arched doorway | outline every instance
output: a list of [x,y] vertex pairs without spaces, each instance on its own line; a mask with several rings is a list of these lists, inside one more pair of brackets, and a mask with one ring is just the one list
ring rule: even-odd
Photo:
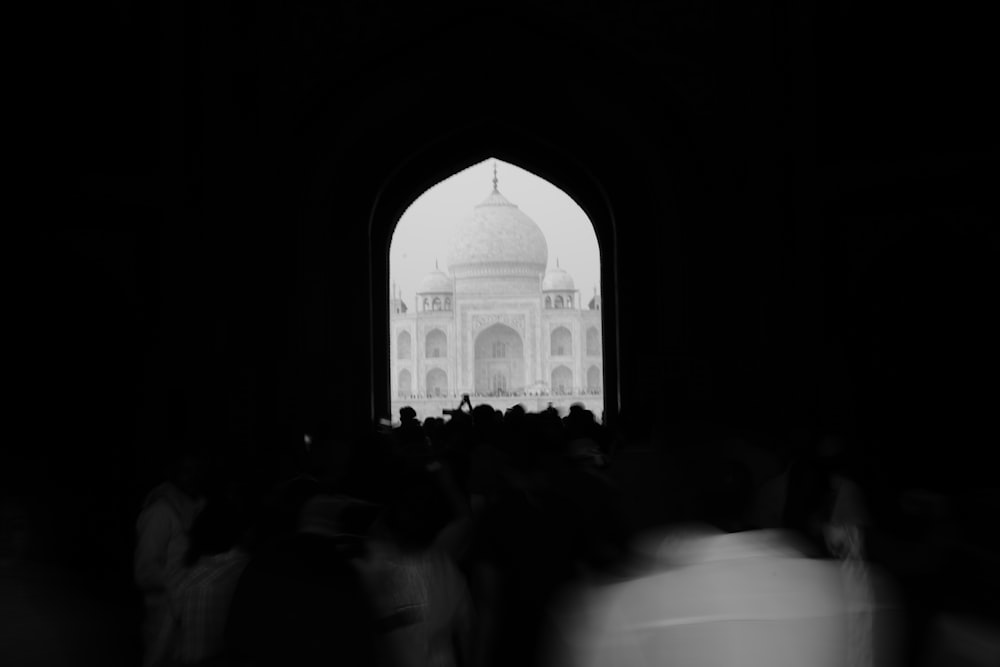
[[601,388],[600,377],[600,371],[596,365],[589,368],[587,374],[587,388],[588,392],[593,393],[599,392]]
[[447,356],[447,337],[444,332],[439,329],[434,329],[427,334],[425,342],[425,358],[441,358]]
[[553,356],[568,356],[573,354],[572,349],[572,334],[565,326],[560,326],[552,331],[550,353]]
[[553,369],[551,376],[551,388],[553,393],[559,395],[565,395],[573,392],[573,375],[570,369],[564,365],[560,365]]
[[520,334],[509,326],[497,323],[487,328],[478,334],[475,343],[474,385],[476,393],[482,395],[498,395],[515,393],[523,389],[525,382],[524,346]]
[[399,334],[397,344],[397,358],[400,360],[409,360],[411,355],[411,337],[408,331],[404,331]]
[[[563,349],[579,351],[573,345],[585,346],[584,331],[595,325],[604,340],[601,352],[618,349],[614,331],[605,329],[606,321],[616,319],[613,284],[616,250],[615,235],[609,203],[597,181],[577,164],[555,154],[547,155],[544,147],[516,135],[491,136],[489,148],[476,145],[485,135],[461,133],[470,141],[459,142],[450,156],[440,155],[441,144],[417,155],[400,167],[386,183],[370,218],[375,262],[372,275],[374,293],[389,294],[392,284],[400,285],[399,294],[414,293],[401,286],[409,284],[388,260],[395,243],[402,249],[406,234],[396,237],[397,226],[403,216],[431,186],[436,186],[478,164],[491,156],[523,170],[559,189],[579,206],[596,234],[599,262],[593,262],[598,274],[588,278],[585,270],[573,270],[579,281],[589,285],[600,284],[610,303],[607,313],[586,308],[578,315],[559,313],[563,321],[576,320],[569,329],[569,343]],[[470,336],[464,329],[472,323],[466,319],[460,302],[469,300],[463,293],[451,297],[451,308],[435,313],[454,312],[454,320],[449,325],[448,358],[454,357],[458,373],[449,379],[452,392],[486,393],[527,391],[529,380],[543,386],[552,378],[544,369],[544,359],[550,357],[551,341],[549,323],[527,320],[528,327],[513,325],[520,334],[520,353],[505,371],[506,363],[495,374],[484,371],[487,358],[493,366],[493,350],[478,349],[479,365],[475,345],[480,330],[475,329]],[[604,396],[604,388],[617,386],[616,362],[602,355],[603,368],[600,401],[612,420],[618,409],[618,392]],[[394,355],[375,354],[372,366],[374,377],[391,377],[396,365]],[[413,340],[413,350],[426,355],[426,336],[422,333]],[[373,322],[377,329],[394,311],[373,311]],[[586,386],[586,372],[573,370],[577,390]],[[383,396],[376,392],[372,399],[376,414],[383,410]],[[539,294],[537,308],[546,311],[545,294]],[[429,262],[422,261],[414,272],[426,272]],[[450,249],[450,241],[446,239],[432,247]],[[568,353],[559,360],[566,365],[572,354]],[[564,303],[578,304],[579,296],[568,302],[564,293]],[[564,234],[554,233],[552,239],[569,238]],[[395,413],[389,398],[389,413]],[[498,143],[507,147],[497,151]]]
[[444,397],[448,395],[447,376],[444,370],[437,368],[433,368],[427,373],[426,384],[426,393],[428,397]]
[[404,399],[410,398],[412,391],[412,379],[409,370],[404,369],[400,371],[398,379],[398,397]]
[[586,338],[586,352],[588,356],[597,356],[601,354],[599,333],[596,327],[591,327],[587,329]]

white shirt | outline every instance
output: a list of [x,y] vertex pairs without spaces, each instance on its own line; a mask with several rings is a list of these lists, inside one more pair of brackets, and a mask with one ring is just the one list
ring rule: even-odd
[[851,663],[851,592],[839,562],[804,558],[779,531],[751,531],[742,533],[689,535],[665,540],[659,554],[665,569],[625,582],[582,593],[572,604],[579,610],[574,617],[563,616],[565,634],[562,649],[555,651],[554,664],[569,667],[683,665],[687,667],[765,666],[772,667],[844,667]]

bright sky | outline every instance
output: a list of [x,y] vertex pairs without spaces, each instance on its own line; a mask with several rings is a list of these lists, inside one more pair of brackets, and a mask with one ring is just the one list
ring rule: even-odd
[[548,267],[554,268],[558,257],[560,267],[568,271],[573,278],[583,304],[587,303],[593,295],[595,286],[600,290],[599,250],[593,227],[585,213],[568,195],[545,180],[512,164],[491,158],[454,175],[429,189],[416,199],[399,220],[390,247],[390,279],[402,290],[404,302],[412,309],[415,302],[415,292],[421,279],[434,268],[436,258],[442,271],[447,272],[447,257],[452,231],[460,220],[492,192],[493,164],[497,165],[498,190],[538,225],[546,239],[548,247]]

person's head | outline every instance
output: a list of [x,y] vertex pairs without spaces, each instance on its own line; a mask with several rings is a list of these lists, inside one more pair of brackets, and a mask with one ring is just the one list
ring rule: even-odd
[[406,423],[416,419],[417,415],[415,410],[409,406],[405,406],[399,409],[400,418],[402,423]]
[[520,422],[524,417],[526,413],[522,404],[516,404],[508,408],[504,416],[505,421]]
[[597,425],[593,413],[580,404],[575,404],[570,407],[569,413],[564,421],[567,437],[571,440],[581,438],[595,438]]
[[383,519],[385,525],[397,545],[406,550],[421,550],[428,547],[449,519],[449,506],[445,497],[426,472],[413,471],[399,479],[384,510]]
[[479,404],[472,410],[472,417],[475,430],[481,435],[493,435],[498,423],[496,411],[493,407],[487,404]]
[[200,452],[192,451],[185,451],[174,458],[168,466],[167,475],[168,481],[190,497],[199,497],[203,495],[209,474],[209,464],[206,456]]

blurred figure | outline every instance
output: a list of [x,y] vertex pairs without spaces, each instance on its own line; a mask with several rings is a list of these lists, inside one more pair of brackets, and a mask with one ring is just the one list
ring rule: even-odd
[[[631,580],[578,590],[561,602],[555,615],[563,629],[552,643],[549,664],[562,667],[671,665],[724,667],[728,665],[782,667],[853,667],[894,664],[893,634],[889,626],[873,622],[868,637],[852,636],[856,600],[842,568],[833,560],[807,558],[795,535],[778,531],[743,530],[745,509],[752,492],[748,471],[736,462],[715,467],[699,486],[704,490],[687,511],[689,522],[641,539],[636,550],[645,556],[644,571]],[[887,611],[893,600],[877,577],[872,576],[873,601],[865,612]]]
[[571,457],[588,463],[598,468],[604,468],[607,464],[607,459],[602,447],[602,437],[601,428],[597,423],[592,412],[585,409],[581,404],[575,404],[570,407],[568,416],[564,420],[566,436]]
[[222,501],[209,501],[192,526],[189,552],[186,559],[188,566],[182,573],[173,592],[172,604],[177,622],[176,658],[180,664],[205,666],[222,663],[225,657],[224,630],[236,585],[247,563],[248,556],[239,545],[241,533],[239,520],[233,508]]
[[433,461],[422,471],[409,473],[398,481],[396,492],[373,529],[367,557],[363,565],[368,588],[372,592],[381,635],[380,650],[384,667],[453,667],[469,664],[472,616],[471,598],[464,578],[453,560],[463,548],[469,515],[467,503],[459,494],[445,467]]
[[864,533],[870,523],[867,506],[858,478],[856,452],[852,451],[846,438],[832,434],[824,434],[809,451],[793,460],[788,471],[788,481],[784,515],[785,526],[807,537],[821,553],[838,558],[861,556],[863,551]]
[[297,533],[255,556],[247,566],[236,588],[225,633],[231,665],[260,667],[330,665],[346,667],[373,667],[377,664],[374,614],[356,564],[360,551],[360,538],[345,529],[348,514],[359,502],[348,497],[319,494],[306,501],[299,514]]
[[194,521],[204,505],[202,488],[206,477],[207,465],[203,457],[193,453],[185,453],[170,466],[166,481],[155,488],[146,496],[136,524],[137,541],[134,560],[134,580],[144,599],[144,616],[142,630],[144,667],[156,667],[167,663],[175,649],[176,623],[170,607],[171,596],[175,591],[189,547],[189,532]]

